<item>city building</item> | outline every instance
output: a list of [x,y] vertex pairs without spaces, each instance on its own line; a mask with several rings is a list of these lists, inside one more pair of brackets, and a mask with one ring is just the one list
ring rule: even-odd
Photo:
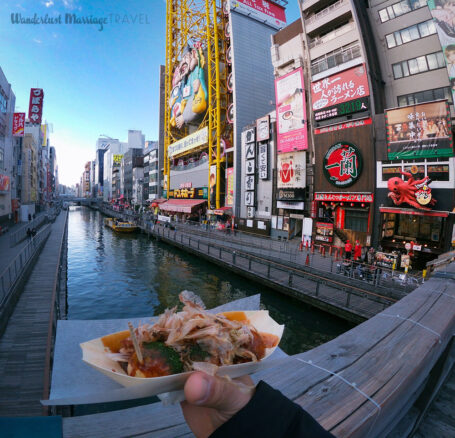
[[[215,18],[206,14],[206,8],[195,4],[188,10],[181,8],[181,0],[169,1],[167,17],[168,46],[167,50],[165,83],[166,105],[164,135],[164,197],[170,200],[160,205],[161,210],[173,213],[200,216],[205,211],[224,220],[233,215],[239,216],[243,199],[241,199],[242,173],[241,135],[243,128],[254,122],[257,118],[269,113],[274,107],[273,67],[269,55],[269,43],[271,35],[286,24],[284,2],[271,2],[264,0],[261,5],[248,1],[225,2],[223,12]],[[230,195],[226,195],[227,179],[233,184],[233,188],[229,187]],[[201,46],[211,48],[203,51]],[[192,39],[192,46],[186,43]],[[232,204],[226,204],[226,197]]]
[[[143,162],[144,164],[143,155],[143,148],[129,148],[123,156],[121,164],[121,193],[127,201],[131,203],[133,200],[133,173],[134,169],[139,168],[143,168]],[[143,182],[143,171],[134,171],[138,183],[141,179],[141,185]],[[137,199],[135,203],[141,203]],[[141,194],[142,196],[142,189]]]
[[15,105],[15,97],[10,84],[4,74],[0,67],[0,226],[9,224],[12,220],[12,200],[17,200],[17,198],[12,198],[11,193],[11,185],[16,176],[17,169],[16,165],[13,161],[13,138],[12,134],[13,124],[13,117]]
[[446,63],[451,48],[455,49],[455,38],[447,33],[444,21],[434,19],[432,13],[438,5],[422,0],[389,1],[385,2],[371,0],[368,16],[376,45],[384,88],[385,113],[377,123],[376,136],[381,140],[376,142],[376,195],[375,209],[377,229],[375,244],[380,245],[386,253],[397,252],[414,253],[412,267],[423,268],[425,262],[450,249],[454,243],[454,209],[455,179],[453,144],[453,119],[454,115],[452,85],[455,81],[455,71]]

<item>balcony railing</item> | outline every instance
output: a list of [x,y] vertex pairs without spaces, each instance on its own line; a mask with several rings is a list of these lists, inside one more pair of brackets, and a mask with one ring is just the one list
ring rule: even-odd
[[342,35],[347,33],[355,29],[355,23],[351,22],[327,34],[320,38],[316,38],[311,41],[310,41],[309,45],[310,49],[320,45],[324,44],[341,36]]
[[326,16],[333,11],[337,9],[347,3],[347,1],[345,0],[338,0],[338,1],[328,7],[317,13],[311,16],[307,19],[306,19],[304,24],[309,25],[322,18]]
[[324,58],[314,61],[311,66],[311,72],[312,76],[350,61],[354,59],[362,56],[361,54],[360,45],[356,44],[356,45],[343,49],[340,49],[325,56]]

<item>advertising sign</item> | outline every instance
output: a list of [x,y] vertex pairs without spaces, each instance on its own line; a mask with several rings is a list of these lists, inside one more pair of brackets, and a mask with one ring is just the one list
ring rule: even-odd
[[47,145],[48,130],[48,126],[47,124],[43,124],[41,125],[42,143],[42,147],[46,147]]
[[207,99],[208,93],[206,83],[204,67],[206,63],[205,57],[200,43],[196,43],[193,47],[187,46],[183,52],[181,61],[174,66],[174,70],[172,80],[172,89],[169,101],[170,119],[170,125],[180,130],[186,124],[196,124],[200,122],[206,111],[207,107]]
[[267,116],[258,119],[256,120],[257,142],[266,141],[270,138],[270,118],[268,114]]
[[345,142],[340,142],[330,147],[324,157],[323,164],[324,173],[328,181],[334,186],[342,188],[351,186],[357,181],[361,174],[363,163],[361,154],[357,147],[351,143]]
[[365,65],[363,64],[312,83],[311,89],[312,95],[312,104],[315,120],[319,121],[367,110],[369,109],[369,93],[368,80]]
[[447,101],[438,101],[387,110],[385,112],[387,137],[388,155],[388,160],[422,158],[429,158],[443,156],[453,156],[453,144],[451,132],[451,127],[450,110]]
[[278,171],[277,188],[305,188],[305,179],[306,170],[305,172],[306,161],[304,152],[296,152],[294,153],[279,154],[277,157],[277,167]]
[[338,202],[353,202],[372,203],[374,198],[374,194],[367,194],[345,193],[315,193],[314,198],[315,196],[315,201]]
[[245,178],[245,190],[255,190],[255,176],[253,175],[246,175]]
[[123,156],[122,154],[117,154],[113,155],[113,167],[120,167]]
[[332,223],[316,222],[316,233],[315,240],[317,240],[330,243],[333,241],[333,232],[334,226]]
[[10,184],[10,180],[9,176],[1,174],[0,175],[0,193],[5,193],[9,191]]
[[245,157],[247,160],[251,159],[255,157],[255,143],[248,143],[250,144],[246,144]]
[[172,157],[176,155],[193,149],[199,146],[206,144],[208,140],[208,126],[202,129],[195,132],[168,146],[168,156]]
[[398,254],[387,253],[383,252],[376,252],[375,257],[375,264],[378,266],[387,268],[392,269],[395,264],[395,268],[398,258]]
[[349,122],[327,126],[320,128],[318,128],[314,130],[314,134],[322,134],[351,128],[363,126],[372,124],[372,119],[370,118],[364,118],[366,119],[361,119],[350,122]]
[[453,87],[455,83],[455,19],[455,5],[452,1],[428,0],[427,3],[429,9],[432,15],[443,51],[447,67],[448,74],[452,89],[452,93],[455,102],[455,91]]
[[255,192],[253,191],[246,191],[245,194],[245,205],[248,206],[254,206],[254,196]]
[[[268,25],[277,29],[282,28],[286,26],[286,22],[285,9],[281,6],[268,0],[226,0],[226,3],[230,4],[230,8],[238,12]],[[224,8],[228,8],[227,4]]]
[[30,93],[29,110],[29,119],[32,124],[41,124],[44,94],[43,89],[36,88],[32,88]]
[[276,111],[277,117],[277,152],[281,153],[299,150],[306,150],[308,146],[306,118],[306,106],[304,90],[303,72],[302,68],[299,68],[275,80]]
[[226,200],[225,205],[228,206],[232,206],[234,203],[234,168],[232,167],[226,169]]
[[215,210],[216,206],[216,188],[217,170],[217,166],[215,165],[211,165],[210,168],[209,186],[210,194],[210,208]]
[[249,175],[254,174],[255,172],[255,160],[253,159],[251,159],[246,161],[246,174]]
[[24,137],[25,120],[25,113],[14,113],[13,117],[13,121],[12,134],[14,136]]
[[[417,180],[414,179],[414,174],[402,171],[401,173],[409,178],[405,181],[399,177],[394,177],[389,179],[387,184],[389,190],[388,197],[390,197],[395,205],[401,205],[402,203],[406,203],[413,207],[423,210],[430,210],[429,207],[433,206],[437,201],[432,196],[432,192],[429,186],[430,182],[430,178],[427,176],[421,179]],[[419,172],[417,166],[415,166],[415,173]]]
[[208,199],[208,191],[207,187],[196,188],[190,187],[188,188],[184,188],[174,189],[169,191],[169,199],[173,198],[174,199]]
[[258,161],[259,175],[259,179],[266,180],[268,179],[268,145],[269,144],[265,143],[263,144],[259,144],[258,149]]

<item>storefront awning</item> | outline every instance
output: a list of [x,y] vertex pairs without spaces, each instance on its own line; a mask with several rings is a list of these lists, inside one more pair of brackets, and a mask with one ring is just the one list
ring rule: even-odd
[[232,215],[232,207],[228,207],[226,206],[218,209],[213,210],[213,213],[216,215]]
[[175,199],[171,199],[159,205],[160,210],[165,211],[171,212],[186,213],[191,213],[195,207],[199,206],[206,202],[206,200],[201,200]]
[[432,211],[416,210],[404,208],[384,207],[380,207],[379,210],[383,213],[394,213],[399,214],[416,215],[420,216],[441,217],[448,217],[449,213],[448,211]]

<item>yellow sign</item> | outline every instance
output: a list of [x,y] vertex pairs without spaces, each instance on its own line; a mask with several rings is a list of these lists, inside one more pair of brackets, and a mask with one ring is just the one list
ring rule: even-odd
[[42,126],[41,124],[41,130],[43,138],[42,142],[42,146],[45,147],[47,146],[47,134],[48,126],[47,124],[43,124]]
[[120,167],[123,156],[124,155],[113,155],[113,166],[116,167]]
[[178,154],[191,150],[208,142],[208,127],[206,127],[189,135],[168,146],[168,156],[172,157]]

